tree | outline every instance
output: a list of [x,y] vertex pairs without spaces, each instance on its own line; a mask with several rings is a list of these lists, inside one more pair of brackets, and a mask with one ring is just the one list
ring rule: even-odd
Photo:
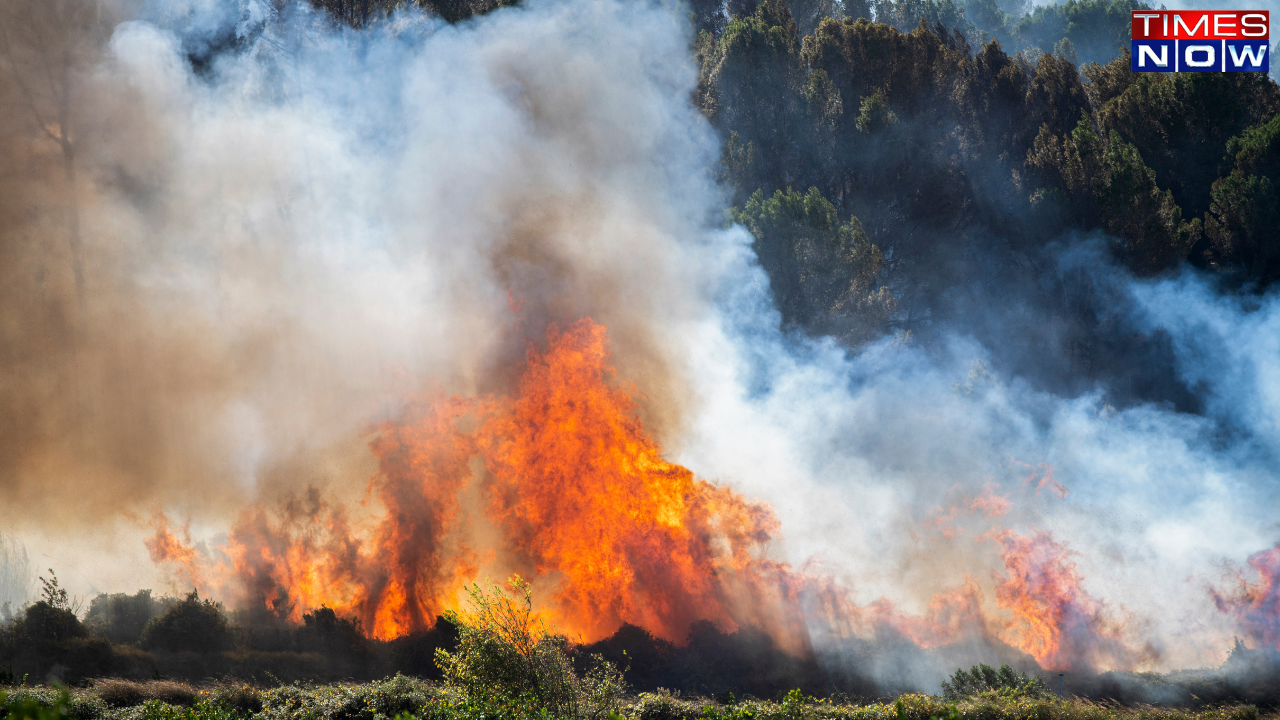
[[731,211],[732,218],[747,227],[755,239],[754,247],[767,273],[785,323],[796,324],[857,340],[872,336],[882,331],[894,307],[893,297],[886,288],[874,288],[882,266],[883,253],[870,242],[857,217],[839,225],[836,208],[813,187],[802,195],[790,189],[777,191],[768,199],[757,189],[743,208]]
[[1280,279],[1280,114],[1267,122],[1250,128],[1227,143],[1227,154],[1234,166],[1228,174],[1214,182],[1211,191],[1211,206],[1206,218],[1205,230],[1220,264],[1245,271],[1247,277],[1256,278],[1265,285]]
[[147,624],[152,618],[171,609],[177,602],[172,598],[153,598],[150,590],[140,590],[132,595],[122,593],[112,594],[100,594],[92,600],[84,622],[91,632],[105,637],[114,643],[123,644],[138,643]]
[[[1099,128],[1104,134],[1114,130],[1136,147],[1162,187],[1169,189],[1175,201],[1192,217],[1199,217],[1209,209],[1211,186],[1219,174],[1219,166],[1228,140],[1280,113],[1280,87],[1259,73],[1184,73],[1168,76],[1157,73],[1141,73],[1129,80],[1122,91],[1097,108],[1096,114]],[[1128,71],[1115,67],[1115,74],[1122,76]]]
[[766,0],[751,17],[733,18],[716,44],[707,50],[696,98],[700,107],[717,128],[738,133],[740,144],[758,156],[752,166],[759,175],[741,180],[757,187],[773,188],[785,184],[793,147],[791,135],[800,106],[801,70],[798,54],[798,39],[796,26],[783,0]]
[[232,634],[221,605],[209,600],[201,600],[194,589],[188,596],[163,615],[150,620],[144,628],[141,638],[141,645],[148,649],[159,649],[175,652],[187,651],[205,653],[230,649],[232,642]]
[[1013,33],[1019,47],[1035,47],[1048,53],[1064,39],[1070,40],[1084,62],[1107,61],[1130,43],[1130,11],[1147,8],[1147,4],[1134,0],[1068,0],[1063,3],[1038,6],[1014,25]]
[[1101,227],[1124,241],[1117,249],[1122,260],[1138,274],[1153,274],[1175,266],[1183,260],[1201,233],[1200,219],[1186,223],[1170,191],[1159,189],[1154,171],[1147,167],[1137,149],[1113,130],[1105,139],[1097,133],[1088,114],[1082,112],[1079,122],[1069,135],[1057,138],[1046,123],[1028,153],[1027,165],[1039,171],[1049,185],[1036,193],[1036,201],[1043,202],[1056,198],[1067,205],[1086,227]]
[[74,611],[67,590],[61,587],[54,571],[50,568],[50,578],[38,577],[41,584],[41,601],[57,610]]
[[366,653],[368,641],[363,632],[358,618],[339,616],[333,609],[324,606],[303,615],[304,626],[299,634],[299,649],[339,654],[345,656],[362,656]]
[[40,600],[27,608],[21,625],[18,629],[18,635],[33,646],[39,654],[46,654],[52,650],[56,651],[71,639],[83,637],[87,634],[76,613],[67,591],[59,585],[56,575],[50,568],[50,579],[39,578],[41,585]]

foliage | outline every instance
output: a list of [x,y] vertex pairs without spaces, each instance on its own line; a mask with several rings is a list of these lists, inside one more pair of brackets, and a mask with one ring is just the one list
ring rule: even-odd
[[1247,129],[1239,136],[1232,138],[1227,145],[1227,155],[1233,165],[1228,174],[1215,181],[1211,190],[1212,201],[1206,222],[1206,231],[1215,253],[1223,265],[1243,270],[1249,276],[1267,283],[1280,279],[1280,114],[1267,122]]
[[406,713],[419,717],[432,714],[431,708],[445,706],[455,700],[431,685],[422,681],[397,674],[394,678],[358,685],[341,684],[310,687],[295,684],[275,688],[261,693],[262,710],[260,716],[264,720],[328,720],[366,718],[392,718]]
[[1130,73],[1126,57],[1111,64],[1114,75],[1129,76],[1124,89],[1095,107],[1096,123],[1103,134],[1114,130],[1135,147],[1152,170],[1160,186],[1171,191],[1175,202],[1186,210],[1190,217],[1200,217],[1209,207],[1211,186],[1217,176],[1227,142],[1250,127],[1266,121],[1280,111],[1280,88],[1259,73],[1189,73],[1167,76],[1156,73]]
[[1138,0],[1068,0],[1060,4],[1038,5],[1031,13],[1017,21],[1012,30],[1018,41],[1020,47],[1034,47],[1050,53],[1064,39],[1068,40],[1084,62],[1107,62],[1130,44],[1130,11],[1145,9],[1149,6]]
[[460,630],[457,651],[437,650],[437,658],[446,682],[477,700],[543,708],[558,718],[603,718],[619,704],[624,688],[621,673],[610,663],[598,658],[595,668],[581,678],[574,673],[567,639],[553,633],[540,621],[533,618],[531,593],[528,583],[517,575],[509,579],[510,593],[493,584],[487,590],[476,583],[469,590],[471,609],[465,614],[452,613],[445,615]]
[[1183,260],[1200,234],[1200,219],[1184,222],[1170,191],[1158,188],[1153,171],[1147,167],[1137,149],[1113,130],[1105,140],[1096,132],[1088,115],[1084,113],[1071,135],[1057,139],[1045,125],[1028,155],[1028,165],[1044,172],[1052,184],[1065,191],[1068,202],[1079,216],[1097,223],[1115,235],[1128,241],[1122,252],[1131,268],[1139,272],[1154,273],[1175,266]]
[[930,28],[940,26],[949,30],[953,28],[967,36],[977,36],[977,27],[967,18],[965,5],[959,5],[953,0],[874,0],[872,4],[876,22],[895,28],[903,32],[910,32],[919,26]]
[[54,571],[50,569],[50,578],[39,577],[41,601],[54,610],[75,612],[67,591],[60,587]]
[[[79,720],[223,720],[255,718],[261,720],[379,720],[391,718],[434,720],[550,720],[556,716],[529,698],[518,700],[490,695],[477,696],[400,675],[366,684],[285,685],[263,690],[241,685],[214,685],[197,690],[195,697],[176,702],[160,699],[149,683],[137,683],[147,697],[129,705],[107,705],[99,697],[102,685],[82,689],[22,687],[0,697],[0,720],[52,720],[64,718]],[[612,720],[887,720],[1169,720],[1259,720],[1265,716],[1254,705],[1203,705],[1196,709],[1056,699],[1043,693],[979,690],[967,697],[954,700],[911,693],[886,702],[859,703],[816,698],[794,689],[772,701],[750,698],[739,700],[730,695],[719,702],[703,697],[683,697],[664,691],[640,694],[607,715]],[[234,694],[252,694],[253,702],[236,703]]]
[[4,712],[4,720],[60,720],[68,716],[67,707],[71,696],[63,687],[53,703],[43,703],[31,696],[22,696],[11,699],[6,693],[0,692],[0,712]]
[[367,651],[367,640],[358,618],[338,616],[332,609],[323,606],[314,611],[303,615],[304,626],[297,641],[302,649],[329,652],[338,652],[354,656],[363,656]]
[[640,720],[916,720],[1093,720],[1248,720],[1256,715],[1257,709],[1250,706],[1207,707],[1197,710],[1092,703],[1080,699],[1063,701],[1051,697],[1013,696],[988,692],[967,700],[953,702],[929,695],[909,694],[888,702],[843,704],[805,696],[794,690],[777,702],[752,699],[728,703],[719,703],[704,699],[684,699],[668,693],[643,693],[623,711],[623,715]]
[[[846,4],[845,18],[823,20],[802,38],[791,15],[772,2],[731,20],[722,34],[702,33],[693,47],[702,72],[694,100],[725,139],[720,177],[731,188],[735,214],[760,215],[762,206],[785,197],[800,206],[811,187],[835,210],[835,228],[856,221],[881,260],[871,291],[886,287],[883,304],[832,301],[833,269],[854,278],[874,263],[845,267],[816,243],[800,243],[811,214],[782,229],[758,219],[752,233],[784,322],[816,334],[834,334],[852,346],[888,332],[921,330],[934,320],[965,311],[951,306],[961,297],[996,287],[1044,287],[1044,295],[1026,299],[1061,314],[1072,334],[1060,361],[1091,373],[1112,372],[1129,341],[1094,336],[1117,331],[1095,299],[1064,308],[1061,299],[1077,293],[1045,287],[1034,276],[1064,232],[1102,230],[1112,237],[1113,257],[1136,273],[1150,276],[1187,263],[1240,270],[1245,278],[1269,282],[1280,276],[1280,255],[1271,255],[1275,177],[1218,167],[1228,141],[1280,113],[1280,87],[1257,73],[1159,75],[1130,73],[1127,43],[1129,10],[1142,6],[1135,0],[1072,0],[1038,9],[1015,23],[1010,3],[965,3],[968,21],[981,14],[1008,26],[993,40],[973,47],[960,16],[945,16],[942,5],[917,8],[909,3]],[[1004,47],[1036,46],[1035,53],[1007,53]]]
[[1038,676],[1032,676],[1016,671],[1005,663],[997,670],[985,664],[978,664],[967,670],[959,669],[947,680],[942,682],[943,696],[950,700],[958,700],[986,693],[992,693],[998,696],[1008,698],[1043,698],[1049,696],[1049,690],[1043,678]]
[[27,608],[24,619],[14,628],[22,640],[42,647],[52,647],[71,639],[83,637],[88,634],[77,617],[71,610],[54,606],[42,600]]
[[893,299],[887,288],[875,289],[875,281],[882,267],[883,253],[870,242],[861,223],[855,217],[839,224],[836,208],[814,187],[803,195],[790,189],[777,191],[767,200],[759,189],[748,200],[744,207],[730,212],[733,220],[744,225],[756,239],[755,248],[762,264],[769,273],[771,284],[786,322],[812,326],[820,324],[823,318],[843,318],[847,320],[843,327],[828,325],[822,329],[837,335],[864,337],[878,333],[893,310]]
[[151,619],[172,609],[178,601],[172,598],[153,598],[150,590],[140,590],[132,595],[122,593],[110,594],[100,594],[91,601],[84,623],[91,633],[107,637],[112,643],[127,644],[138,643],[147,624]]
[[766,188],[773,188],[785,183],[786,178],[777,176],[773,170],[794,161],[790,130],[801,110],[802,74],[797,52],[799,43],[796,26],[783,0],[768,0],[757,9],[755,16],[733,19],[719,39],[705,52],[696,100],[713,123],[736,131],[750,143],[742,152],[744,159],[738,161],[741,183],[753,183],[761,173],[767,177]]
[[178,651],[208,652],[229,649],[232,640],[231,631],[221,605],[210,600],[201,600],[194,589],[188,596],[163,615],[149,621],[142,632],[141,641],[142,647]]

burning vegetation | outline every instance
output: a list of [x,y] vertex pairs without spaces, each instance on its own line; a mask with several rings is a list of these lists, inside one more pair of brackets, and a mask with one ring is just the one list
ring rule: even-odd
[[[381,427],[369,444],[380,466],[367,491],[385,510],[370,528],[353,528],[343,511],[314,493],[286,502],[277,512],[256,506],[241,513],[224,547],[204,556],[174,537],[164,516],[148,544],[154,561],[173,564],[177,573],[208,592],[264,604],[283,619],[298,621],[302,613],[322,605],[357,618],[373,637],[386,640],[427,630],[436,616],[455,606],[461,587],[479,573],[478,558],[487,557],[546,582],[549,592],[548,619],[572,636],[594,642],[630,622],[672,642],[682,640],[692,622],[705,620],[730,633],[743,624],[769,628],[775,638],[793,650],[805,651],[795,615],[799,589],[789,568],[766,557],[779,525],[769,509],[664,460],[660,447],[640,422],[632,395],[614,383],[603,326],[584,319],[563,330],[550,329],[546,351],[530,350],[516,396],[461,398],[438,394],[415,404],[410,420]],[[479,548],[467,531],[480,522],[493,527],[500,540]],[[458,499],[473,483],[480,489],[481,507],[466,507]]]
[[[406,420],[380,426],[369,444],[380,465],[366,492],[383,506],[362,528],[350,522],[343,507],[325,501],[315,489],[274,509],[257,506],[242,511],[225,545],[199,551],[174,536],[169,520],[158,515],[149,545],[152,557],[201,590],[296,624],[320,607],[351,620],[371,638],[386,641],[428,634],[442,614],[455,611],[466,583],[484,574],[524,572],[546,593],[539,616],[577,642],[609,649],[611,640],[639,630],[651,648],[685,645],[700,632],[732,636],[745,630],[773,649],[805,661],[813,656],[811,631],[849,643],[891,632],[926,650],[954,646],[972,637],[1047,670],[1079,672],[1136,668],[1158,652],[1126,629],[1124,613],[1086,591],[1068,546],[1043,530],[1024,535],[996,527],[973,541],[996,543],[1005,571],[994,580],[994,608],[973,579],[930,600],[924,615],[906,614],[885,598],[860,607],[845,587],[826,575],[796,569],[769,555],[781,529],[770,508],[668,461],[641,421],[634,392],[616,382],[604,327],[586,318],[562,330],[552,325],[544,349],[530,348],[514,395],[462,398],[437,392],[414,403]],[[1245,618],[1265,618],[1275,590],[1262,554],[1250,560],[1265,573],[1259,585],[1241,581],[1240,599],[1219,598],[1224,608],[1262,607]],[[991,518],[1008,505],[989,489],[968,507]],[[1045,471],[1037,490],[1053,480],[1051,469]],[[483,498],[473,506],[459,501],[466,496]]]

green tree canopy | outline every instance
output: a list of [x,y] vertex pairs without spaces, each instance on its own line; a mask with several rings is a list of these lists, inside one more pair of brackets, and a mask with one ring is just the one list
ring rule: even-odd
[[201,600],[194,589],[189,595],[166,613],[148,622],[141,636],[141,645],[148,649],[161,649],[175,652],[188,651],[207,653],[230,649],[232,642],[231,631],[221,605],[210,600]]

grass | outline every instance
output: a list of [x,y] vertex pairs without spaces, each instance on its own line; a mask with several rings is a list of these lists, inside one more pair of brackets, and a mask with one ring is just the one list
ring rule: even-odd
[[[488,695],[476,697],[447,686],[401,676],[364,684],[285,685],[268,689],[228,682],[197,687],[164,681],[140,682],[109,680],[85,688],[19,687],[1,691],[0,720],[386,720],[416,718],[427,720],[550,720],[555,716],[536,703]],[[954,703],[929,695],[905,695],[892,702],[846,703],[815,699],[794,691],[778,701],[750,699],[725,703],[661,692],[628,697],[610,717],[614,720],[927,720],[1209,720],[1280,720],[1280,713],[1261,713],[1253,706],[1242,705],[1193,709],[1168,708],[1144,705],[1126,706],[1075,699],[1015,698],[988,693]]]

